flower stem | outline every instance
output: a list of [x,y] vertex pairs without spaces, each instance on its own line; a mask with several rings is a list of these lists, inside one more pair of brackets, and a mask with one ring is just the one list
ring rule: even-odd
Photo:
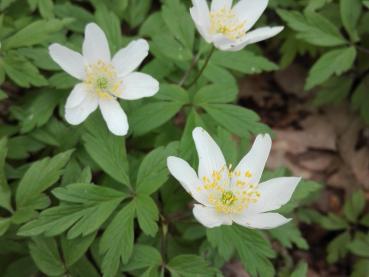
[[179,86],[183,86],[187,80],[191,72],[196,65],[199,59],[200,55],[199,53],[197,56],[194,56],[190,65],[179,82],[178,83]]
[[213,45],[207,57],[206,58],[204,63],[200,70],[194,79],[187,87],[189,88],[193,86],[201,76],[204,71],[206,68],[215,50],[215,48]]

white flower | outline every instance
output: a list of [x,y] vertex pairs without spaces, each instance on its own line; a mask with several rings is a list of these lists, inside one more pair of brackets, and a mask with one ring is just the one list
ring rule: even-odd
[[211,4],[210,11],[206,0],[192,0],[193,6],[190,10],[192,18],[199,32],[208,43],[213,43],[216,48],[226,51],[238,51],[248,45],[267,39],[276,35],[284,29],[280,26],[276,27],[264,27],[248,32],[254,25],[268,5],[268,0],[241,0],[232,7],[232,0],[212,0]]
[[128,100],[133,100],[151,96],[157,93],[159,89],[159,85],[158,81],[146,74],[134,72],[148,54],[149,46],[146,40],[140,39],[133,41],[126,47],[119,50],[112,59],[110,52],[107,39],[103,31],[95,23],[89,23],[85,29],[85,36],[82,49],[82,55],[59,44],[52,44],[49,48],[50,55],[55,62],[59,64],[62,69],[72,76],[82,81],[74,87],[66,102],[65,109],[65,117],[68,122],[73,125],[77,125],[81,123],[93,112],[99,107],[110,131],[116,135],[125,135],[128,131],[128,124],[127,117],[116,98]]
[[231,172],[231,167],[227,167],[224,157],[219,147],[206,131],[199,127],[194,129],[193,136],[199,158],[198,176],[186,161],[176,157],[169,157],[167,163],[170,173],[180,182],[183,187],[199,204],[195,204],[193,211],[195,217],[200,223],[209,228],[224,225],[230,225],[234,222],[249,228],[266,229],[274,228],[291,221],[278,213],[268,211],[276,210],[289,201],[295,189],[301,178],[293,177],[282,177],[259,183],[268,156],[271,148],[271,139],[269,135],[258,135],[249,153],[243,158],[235,169]]

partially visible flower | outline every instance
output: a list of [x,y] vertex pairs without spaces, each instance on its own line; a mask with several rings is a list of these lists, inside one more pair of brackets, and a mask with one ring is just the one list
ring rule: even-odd
[[284,27],[264,27],[248,32],[254,25],[268,5],[268,0],[241,0],[232,7],[232,0],[212,0],[211,4],[210,11],[206,0],[192,0],[193,6],[190,10],[192,18],[199,32],[208,43],[213,43],[216,48],[226,51],[236,51],[240,50],[246,46],[267,39],[276,35],[283,30]]
[[198,176],[186,161],[176,157],[169,157],[166,162],[170,172],[180,183],[183,187],[199,204],[194,204],[193,213],[197,220],[206,227],[211,228],[222,225],[230,225],[234,222],[249,228],[266,229],[275,228],[291,221],[277,212],[269,212],[279,208],[289,201],[295,189],[301,178],[293,177],[280,177],[259,183],[270,151],[272,142],[269,135],[258,135],[250,151],[232,171],[231,166],[227,167],[224,157],[219,147],[206,131],[199,127],[193,130],[193,137],[199,158]]
[[155,95],[159,89],[159,82],[145,73],[134,72],[148,54],[149,46],[146,40],[140,39],[133,41],[126,47],[121,49],[111,58],[108,42],[104,32],[94,23],[88,23],[85,29],[85,36],[82,49],[82,55],[59,44],[52,44],[49,48],[49,53],[53,60],[60,65],[62,69],[72,76],[82,81],[74,87],[66,102],[65,109],[65,117],[68,122],[73,125],[77,125],[81,123],[93,112],[99,107],[109,129],[113,134],[122,136],[127,134],[129,128],[126,114],[121,107],[117,99],[133,100]]

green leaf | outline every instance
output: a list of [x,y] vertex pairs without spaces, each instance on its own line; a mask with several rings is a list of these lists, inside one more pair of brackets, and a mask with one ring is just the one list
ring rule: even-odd
[[368,0],[364,0],[363,3],[363,5],[367,7],[369,10],[369,1]]
[[[367,259],[361,259],[354,264],[354,268],[352,273],[351,273],[350,277],[362,277],[367,276],[367,275],[369,271],[369,260]],[[369,1],[368,4],[367,2],[369,9]]]
[[164,84],[160,86],[160,90],[159,91],[154,97],[156,99],[163,101],[171,101],[180,103],[184,105],[190,102],[189,96],[186,90],[185,90],[181,87],[177,85],[165,84]]
[[91,116],[85,124],[87,131],[83,136],[84,144],[86,150],[91,157],[107,174],[120,183],[130,186],[130,182],[128,172],[128,164],[124,138],[112,135],[107,128],[101,117],[96,115]]
[[3,137],[0,141],[0,207],[2,207],[10,211],[12,211],[11,202],[11,194],[10,190],[5,173],[5,162],[7,154],[8,149],[7,146],[7,139]]
[[215,273],[214,269],[210,268],[206,261],[202,257],[194,255],[180,255],[171,259],[168,264],[167,267],[170,272],[172,276],[213,276]]
[[305,240],[297,226],[292,222],[289,223],[277,228],[269,230],[269,232],[273,238],[277,239],[284,247],[289,248],[293,248],[293,244],[295,244],[298,248],[302,249],[307,250],[309,247],[306,240]]
[[86,276],[91,277],[101,277],[101,276],[97,271],[96,267],[92,264],[92,262],[85,257],[82,257],[81,259],[74,264],[69,268],[68,267],[68,271],[72,277],[84,277]]
[[140,165],[138,171],[136,183],[136,192],[149,195],[156,191],[168,178],[168,171],[166,163],[169,155],[174,152],[173,146],[168,146],[167,148],[161,147],[154,150],[147,154]]
[[355,234],[355,237],[348,247],[351,252],[356,255],[362,257],[369,258],[369,235],[358,232],[358,233]]
[[334,75],[340,75],[345,72],[349,70],[352,66],[355,60],[357,53],[355,47],[350,47],[346,48],[343,48],[332,50],[326,53],[320,57],[310,70],[309,75],[306,82],[305,89],[308,90],[322,83],[327,80]]
[[132,128],[134,135],[139,136],[145,134],[154,129],[162,125],[171,119],[182,107],[182,103],[174,102],[161,101],[143,105],[135,110],[129,118],[130,120],[130,125]]
[[4,235],[10,226],[11,224],[11,219],[9,218],[1,218],[0,216],[0,236]]
[[329,47],[330,46],[338,46],[346,44],[347,42],[341,34],[336,26],[326,18],[319,14],[314,12],[308,11],[304,15],[296,11],[288,11],[279,9],[277,12],[280,17],[285,21],[286,21],[289,27],[297,32],[297,38],[317,46]]
[[114,218],[105,231],[100,242],[100,252],[104,255],[102,263],[102,270],[105,277],[114,277],[118,271],[121,262],[121,260],[124,264],[128,262],[133,252],[134,238],[134,223],[135,207],[133,202],[125,206]]
[[201,88],[195,95],[194,100],[193,100],[196,105],[200,105],[210,103],[227,103],[236,101],[238,90],[237,86],[228,84],[211,84],[213,85],[208,85]]
[[149,235],[154,237],[158,231],[157,220],[158,222],[159,216],[159,212],[155,202],[153,200],[150,196],[144,195],[137,195],[134,199],[133,201],[135,205],[136,210],[136,214],[140,228],[147,235]]
[[229,259],[234,249],[236,249],[241,261],[247,272],[254,276],[274,276],[274,269],[272,264],[269,259],[275,256],[275,254],[268,241],[261,235],[259,231],[249,229],[239,226],[232,225],[234,226],[223,226],[207,230],[207,237],[212,246],[218,249],[218,253],[225,259]]
[[362,10],[362,5],[360,0],[340,0],[340,12],[341,18],[343,25],[350,36],[351,40],[355,42],[359,40],[359,36],[357,30],[357,26]]
[[105,5],[101,5],[96,11],[95,15],[97,24],[103,29],[107,37],[112,54],[113,53],[117,52],[122,45],[122,40],[120,20],[114,12],[107,9]]
[[62,174],[62,170],[69,160],[71,155],[74,151],[67,151],[57,155],[52,158],[46,158],[36,162],[32,164],[30,168],[26,172],[20,182],[16,192],[16,202],[17,210],[20,209],[25,208],[30,205],[32,205],[32,202],[44,191],[56,183]]
[[366,199],[364,194],[363,191],[356,191],[351,195],[350,199],[346,200],[343,209],[345,215],[348,220],[352,222],[357,222],[358,218],[363,211],[365,207],[366,203]]
[[9,78],[13,80],[19,86],[28,88],[32,85],[38,87],[47,85],[47,80],[42,76],[37,68],[24,57],[20,56],[15,51],[10,51],[3,59],[4,69]]
[[52,0],[38,0],[38,9],[42,17],[46,19],[50,19],[54,17],[53,10],[54,7],[53,4]]
[[210,64],[213,64],[237,71],[246,74],[257,74],[266,71],[270,71],[278,69],[278,66],[265,58],[257,55],[247,50],[241,50],[243,51],[233,52],[216,51],[213,55],[212,60],[211,58]]
[[269,128],[265,125],[259,122],[260,119],[258,115],[253,111],[239,106],[227,104],[203,104],[202,106],[211,117],[219,124],[232,133],[237,135],[241,137],[248,137],[250,133],[256,134],[264,132],[270,132]]
[[138,1],[130,1],[128,2],[128,6],[125,11],[125,18],[128,22],[130,26],[130,27],[134,28],[138,26],[147,16],[152,4],[152,0],[142,0]]
[[166,0],[163,5],[161,14],[164,21],[167,27],[175,38],[179,40],[185,47],[191,51],[193,47],[194,39],[195,32],[193,23],[189,13],[188,12],[186,7],[178,0]]
[[54,7],[54,11],[56,15],[60,18],[69,18],[74,19],[73,23],[67,25],[68,28],[74,31],[81,32],[83,32],[85,27],[89,22],[93,22],[94,18],[92,14],[85,9],[77,5],[71,4],[70,2],[66,2],[62,4],[56,4]]
[[54,239],[50,238],[35,237],[29,245],[30,253],[32,258],[36,264],[39,269],[48,276],[59,276],[64,274],[65,270],[61,256],[58,250],[57,242]]
[[127,197],[124,193],[109,188],[87,184],[72,184],[65,187],[54,189],[53,194],[62,202],[59,206],[50,208],[42,212],[38,218],[26,224],[20,228],[18,235],[25,236],[33,236],[41,234],[48,236],[54,236],[60,234],[70,228],[68,232],[68,239],[73,239],[81,235],[86,236],[96,231],[107,219],[117,207],[121,201]]
[[129,261],[125,266],[124,264],[124,271],[132,271],[136,270],[150,267],[159,266],[162,264],[162,259],[161,255],[157,249],[151,246],[143,245],[139,244],[135,244],[133,251],[133,253]]
[[350,232],[344,232],[338,236],[333,239],[329,244],[327,248],[328,255],[326,260],[330,263],[334,263],[338,261],[340,259],[345,257],[348,251],[348,246],[350,243],[351,237],[349,233]]
[[308,270],[308,266],[307,262],[299,262],[295,269],[291,274],[290,277],[307,277]]
[[350,76],[341,76],[339,77],[334,77],[329,80],[325,83],[322,86],[315,98],[313,103],[317,106],[320,106],[324,104],[331,104],[340,103],[345,100],[350,93],[352,87],[353,81]]
[[61,244],[63,252],[63,256],[66,266],[69,267],[77,262],[85,253],[93,242],[96,236],[96,232],[89,235],[81,238],[71,239],[69,239],[65,236],[63,236],[61,240]]
[[37,20],[33,22],[17,32],[17,33],[3,41],[2,44],[2,48],[6,50],[14,48],[25,47],[34,45],[45,42],[50,38],[50,36],[56,32],[60,31],[63,27],[65,23],[63,20],[53,19],[49,20]]
[[363,79],[363,80],[358,86],[354,92],[352,98],[352,107],[360,112],[360,114],[367,124],[369,124],[369,109],[367,109],[367,104],[369,101],[369,79],[368,77]]
[[172,59],[176,61],[190,61],[192,58],[192,52],[188,49],[184,47],[181,43],[168,33],[161,33],[159,34],[154,36],[152,42],[151,47],[154,54],[157,51],[162,55],[168,58]]
[[322,226],[324,228],[328,230],[343,230],[349,227],[348,223],[342,218],[335,214],[331,213],[327,215],[329,216],[323,217],[320,219],[320,223]]

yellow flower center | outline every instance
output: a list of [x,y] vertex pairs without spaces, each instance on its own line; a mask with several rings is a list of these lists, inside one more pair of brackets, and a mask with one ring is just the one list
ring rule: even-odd
[[122,91],[121,92],[121,87],[122,81],[118,79],[117,73],[115,69],[111,64],[104,62],[100,60],[96,63],[91,65],[86,66],[86,77],[84,83],[89,87],[90,91],[94,92],[101,98],[107,99],[111,99],[121,95]]
[[210,13],[210,33],[215,34],[222,34],[231,40],[236,40],[242,37],[246,34],[245,22],[238,19],[237,15],[230,9],[222,8],[218,10]]
[[208,200],[211,205],[213,205],[218,213],[224,213],[228,214],[233,213],[240,213],[251,204],[257,202],[260,197],[260,192],[256,189],[256,185],[250,182],[250,178],[252,177],[252,173],[248,169],[244,172],[238,171],[232,171],[230,166],[228,170],[224,165],[220,170],[214,170],[211,175],[202,177],[202,184],[197,187],[198,192],[205,191],[208,193]]

